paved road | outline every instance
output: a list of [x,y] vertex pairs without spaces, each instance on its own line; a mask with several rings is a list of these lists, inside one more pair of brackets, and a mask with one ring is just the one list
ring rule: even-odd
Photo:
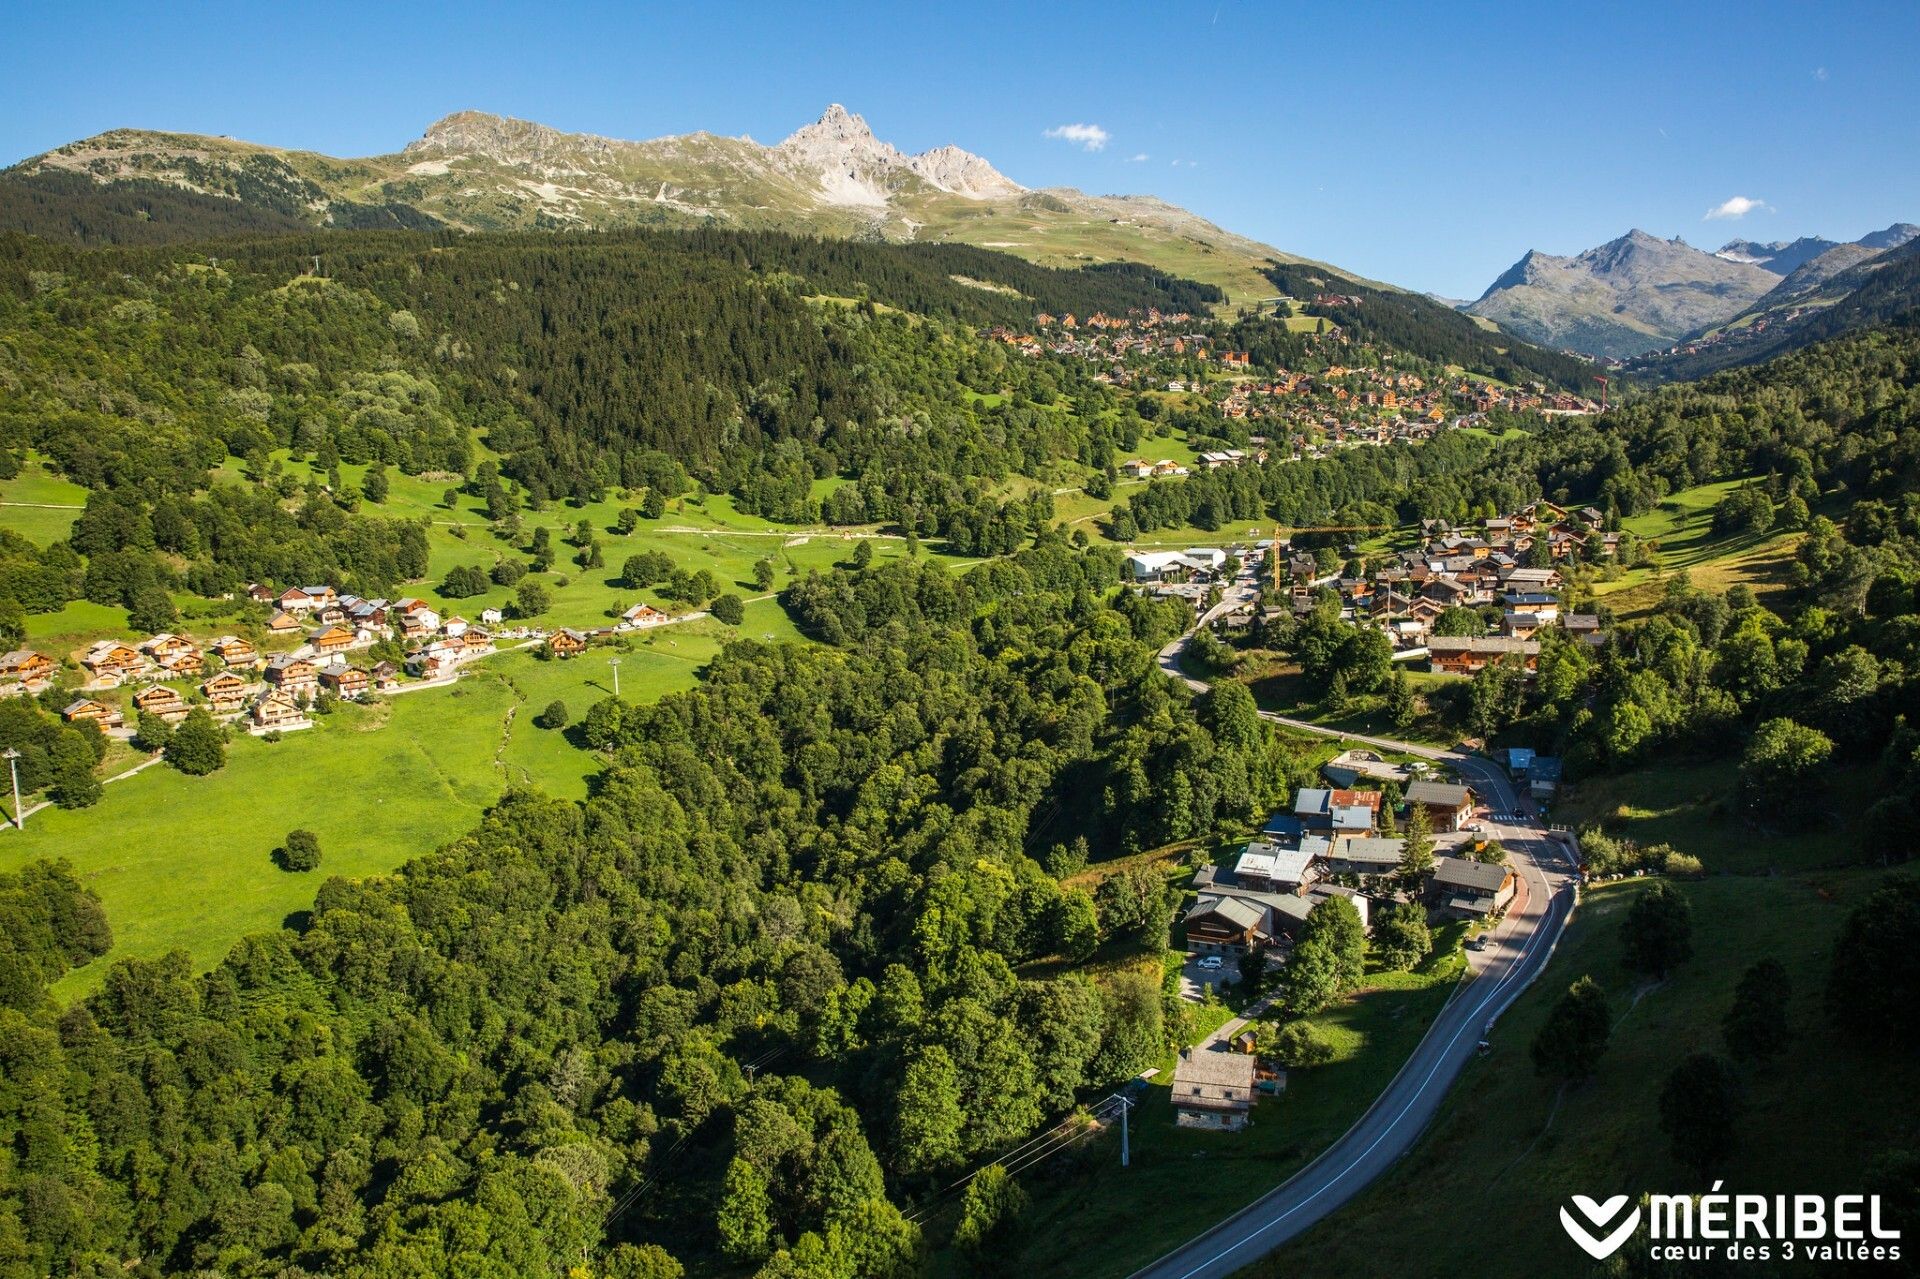
[[[1489,825],[1487,831],[1507,846],[1521,889],[1489,948],[1470,956],[1474,969],[1386,1089],[1361,1119],[1311,1164],[1243,1210],[1135,1273],[1134,1279],[1210,1279],[1230,1275],[1281,1246],[1348,1202],[1410,1149],[1431,1120],[1482,1037],[1545,966],[1574,907],[1573,854],[1534,825]],[[1494,811],[1516,813],[1527,810],[1498,767],[1483,758],[1381,738],[1360,737],[1269,714],[1266,718],[1303,730],[1439,761],[1462,772]],[[1164,649],[1160,664],[1170,675],[1202,688],[1178,668],[1186,636]]]

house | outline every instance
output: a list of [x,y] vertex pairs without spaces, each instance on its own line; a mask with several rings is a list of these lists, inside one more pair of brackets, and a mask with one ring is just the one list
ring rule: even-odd
[[367,671],[349,666],[342,662],[336,662],[320,669],[319,674],[320,685],[340,698],[355,699],[367,695],[371,686],[371,678]]
[[251,642],[239,636],[229,635],[216,638],[208,649],[230,667],[253,665],[258,659],[257,650]]
[[318,669],[312,662],[289,654],[277,654],[268,661],[265,676],[268,682],[291,695],[312,691],[318,680]]
[[1491,663],[1511,657],[1517,658],[1528,672],[1537,671],[1540,646],[1539,641],[1510,636],[1436,637],[1428,641],[1430,668],[1433,672],[1461,675],[1474,675]]
[[372,686],[378,692],[391,692],[400,686],[400,668],[390,661],[381,661],[371,668],[369,673]]
[[1212,953],[1240,950],[1256,941],[1269,939],[1269,912],[1261,903],[1246,897],[1203,892],[1183,920],[1189,949]]
[[139,645],[140,651],[156,663],[164,663],[165,659],[189,653],[198,655],[198,649],[191,641],[183,637],[167,633],[160,633]]
[[1347,874],[1367,876],[1390,874],[1398,870],[1403,857],[1405,841],[1399,838],[1375,837],[1367,836],[1337,842],[1317,859],[1319,866],[1329,874]]
[[1536,800],[1543,801],[1551,800],[1557,792],[1563,773],[1563,764],[1561,758],[1550,756],[1536,756],[1527,774],[1530,795]]
[[284,689],[277,688],[271,690],[258,700],[252,708],[251,717],[256,728],[269,729],[289,727],[306,723],[305,713],[293,696]]
[[270,635],[283,636],[297,633],[302,627],[302,622],[296,614],[283,611],[275,614],[265,626]]
[[480,616],[480,621],[483,626],[493,627],[501,624],[504,620],[504,612],[495,606],[481,609]]
[[14,681],[28,686],[42,684],[51,680],[57,669],[56,663],[51,659],[33,650],[17,649],[0,656],[0,681]]
[[1228,1050],[1224,1044],[1216,1047],[1184,1050],[1175,1068],[1171,1097],[1176,1126],[1221,1131],[1240,1131],[1248,1125],[1254,1101],[1257,1060],[1253,1055]]
[[1133,583],[1168,582],[1184,582],[1199,577],[1203,579],[1209,578],[1223,567],[1226,557],[1224,552],[1213,548],[1190,548],[1184,551],[1134,552],[1126,555],[1126,572]]
[[1503,865],[1484,863],[1460,857],[1438,857],[1435,861],[1429,884],[1430,898],[1437,907],[1459,917],[1482,918],[1504,911],[1515,895],[1517,881],[1512,871]]
[[316,653],[325,654],[343,651],[355,643],[355,631],[343,625],[333,624],[321,628],[308,635],[308,641]]
[[407,652],[406,663],[408,671],[425,680],[444,680],[456,677],[461,659],[461,650],[457,644],[441,642],[437,642]]
[[208,679],[201,685],[200,690],[207,699],[211,712],[217,716],[231,715],[243,709],[249,686],[245,680],[231,671],[224,671]]
[[1279,892],[1292,891],[1311,881],[1313,860],[1310,854],[1297,848],[1287,848],[1272,842],[1256,840],[1249,843],[1236,862],[1234,872],[1236,882],[1240,887]]
[[291,587],[281,593],[276,602],[282,611],[292,613],[305,613],[337,604],[338,600],[337,592],[329,585]]
[[122,712],[108,704],[87,698],[80,698],[67,705],[62,712],[63,719],[68,723],[81,724],[91,724],[102,730],[123,725]]
[[567,628],[561,628],[550,636],[547,642],[548,652],[555,657],[568,658],[585,651],[587,644],[587,637],[580,632]]
[[81,659],[81,664],[96,682],[113,685],[148,668],[148,663],[145,657],[134,648],[115,641],[100,641],[86,650]]
[[631,606],[621,614],[621,625],[626,628],[643,628],[661,624],[669,620],[669,615],[647,604],[642,603]]
[[168,722],[175,722],[186,717],[191,708],[179,692],[167,684],[154,684],[135,694],[132,700],[135,708],[142,713],[155,715]]
[[1474,798],[1471,788],[1465,785],[1421,780],[1410,783],[1405,790],[1405,799],[1409,806],[1418,804],[1428,813],[1432,829],[1437,832],[1456,832],[1464,826],[1472,813]]

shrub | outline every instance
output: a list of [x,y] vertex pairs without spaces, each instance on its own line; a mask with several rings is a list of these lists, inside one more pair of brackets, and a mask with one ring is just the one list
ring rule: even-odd
[[547,729],[564,729],[570,721],[569,711],[563,700],[555,699],[534,717],[535,725]]

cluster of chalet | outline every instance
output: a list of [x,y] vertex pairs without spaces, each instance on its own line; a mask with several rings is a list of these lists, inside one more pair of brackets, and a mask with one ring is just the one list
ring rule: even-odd
[[370,599],[340,592],[328,585],[291,587],[281,591],[257,584],[248,588],[249,597],[277,609],[267,627],[270,635],[303,637],[300,654],[322,659],[367,647],[395,635],[406,645],[405,669],[426,681],[452,678],[464,663],[496,651],[490,628],[503,620],[498,609],[483,610],[478,626],[459,616],[444,617],[422,598]]
[[[1289,947],[1315,904],[1332,895],[1350,898],[1367,924],[1372,900],[1399,900],[1400,889],[1386,886],[1403,862],[1405,839],[1380,835],[1382,791],[1347,787],[1300,788],[1291,810],[1272,814],[1259,836],[1248,843],[1232,867],[1204,866],[1193,881],[1197,898],[1183,920],[1190,950],[1234,954],[1249,946]],[[1488,918],[1505,910],[1515,893],[1515,877],[1506,867],[1453,856],[1439,856],[1420,891],[1422,900],[1443,917]],[[1460,783],[1408,778],[1404,788],[1405,810],[1423,809],[1436,836],[1443,838],[1465,831],[1477,803],[1471,787]],[[1330,767],[1330,774],[1352,780],[1376,774]],[[1406,777],[1405,771],[1386,764],[1386,777]]]
[[[1177,330],[1193,321],[1189,312],[1166,313],[1150,308],[1129,310],[1123,317],[1096,313],[1082,320],[1071,314],[1056,316],[1044,312],[1035,316],[1033,332],[1018,332],[1001,325],[983,331],[981,337],[1005,344],[1032,358],[1044,353],[1112,364],[1102,380],[1129,385],[1136,373],[1126,363],[1160,355],[1207,359],[1207,337],[1201,333]],[[1240,367],[1249,361],[1245,353],[1230,352]]]
[[[1432,671],[1470,676],[1501,658],[1517,659],[1529,672],[1537,669],[1541,631],[1556,627],[1587,644],[1601,645],[1605,638],[1599,615],[1568,612],[1560,604],[1563,575],[1558,567],[1533,567],[1539,543],[1546,542],[1552,563],[1565,563],[1571,556],[1611,558],[1618,554],[1619,535],[1602,531],[1602,514],[1590,507],[1573,513],[1542,500],[1511,516],[1489,519],[1482,530],[1459,532],[1441,521],[1425,521],[1421,545],[1401,552],[1361,577],[1321,573],[1311,552],[1290,552],[1275,556],[1275,582],[1297,614],[1311,611],[1317,593],[1328,588],[1340,594],[1343,617],[1357,624],[1372,624],[1387,634],[1396,651],[1416,659],[1424,650]],[[1471,637],[1435,636],[1434,625],[1450,608],[1488,609],[1502,609],[1498,633]]]

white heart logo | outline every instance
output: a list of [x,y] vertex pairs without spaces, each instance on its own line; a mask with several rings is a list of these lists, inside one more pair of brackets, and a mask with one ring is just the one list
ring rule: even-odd
[[[1636,1206],[1614,1230],[1603,1238],[1591,1233],[1564,1206],[1560,1210],[1560,1221],[1571,1239],[1596,1260],[1604,1260],[1618,1250],[1637,1228],[1640,1220],[1640,1209]],[[1574,1202],[1594,1226],[1604,1229],[1604,1223],[1612,1218],[1627,1201],[1627,1195],[1619,1194],[1601,1204],[1584,1195],[1573,1195]]]

